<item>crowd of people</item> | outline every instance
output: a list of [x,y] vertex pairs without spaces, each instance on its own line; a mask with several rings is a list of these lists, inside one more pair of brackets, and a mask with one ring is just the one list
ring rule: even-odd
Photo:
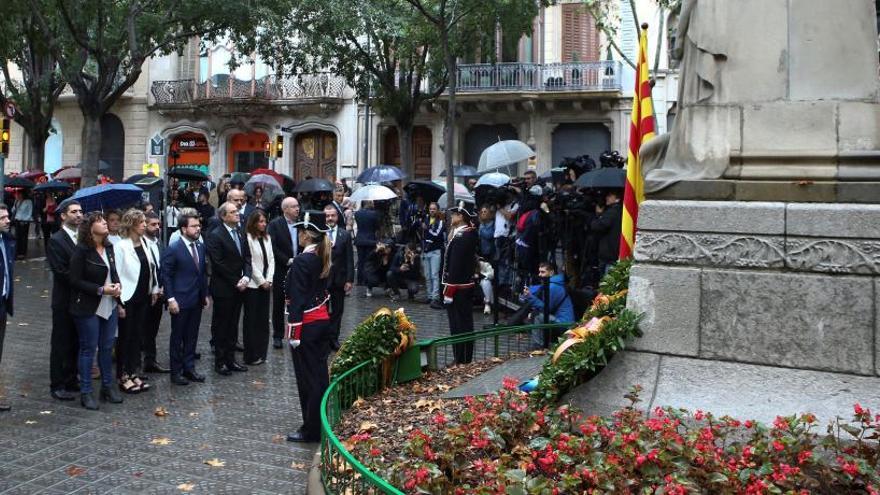
[[[346,296],[352,295],[354,284],[362,286],[360,297],[405,297],[446,311],[451,334],[474,331],[474,307],[489,313],[506,307],[536,321],[573,322],[578,288],[593,283],[616,257],[620,220],[620,191],[605,191],[590,211],[572,205],[570,177],[543,184],[532,170],[504,186],[482,190],[469,181],[475,202],[458,201],[448,209],[398,181],[386,184],[398,195],[394,200],[351,202],[348,185],[340,181],[332,192],[275,196],[268,202],[258,187],[247,194],[242,186],[222,179],[218,185],[170,180],[164,209],[149,203],[121,210],[85,212],[77,200],[44,197],[39,206],[22,194],[8,207],[0,203],[0,254],[4,258],[0,304],[4,331],[6,314],[12,314],[12,269],[39,208],[47,215],[35,223],[45,228],[46,257],[53,276],[50,394],[59,401],[79,400],[86,409],[123,402],[125,394],[146,393],[159,384],[150,375],[167,372],[175,387],[206,381],[196,367],[198,332],[203,312],[212,307],[210,341],[216,375],[227,376],[267,362],[270,348],[290,347],[304,416],[304,427],[288,436],[291,441],[315,441],[319,436],[318,404],[327,385],[326,364],[330,351],[337,350]],[[165,311],[171,320],[167,367],[162,365],[156,337]],[[455,361],[470,362],[473,352],[468,344],[455,346]],[[570,232],[576,218],[586,237]],[[535,335],[536,348],[549,343]],[[100,379],[100,393],[94,394],[94,379]],[[559,258],[566,260],[563,270],[556,266]]]

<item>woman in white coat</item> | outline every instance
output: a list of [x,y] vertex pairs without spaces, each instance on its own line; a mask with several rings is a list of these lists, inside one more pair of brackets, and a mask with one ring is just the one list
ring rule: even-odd
[[123,214],[120,231],[121,239],[115,246],[117,261],[117,271],[120,279],[122,308],[120,312],[119,332],[116,349],[117,369],[120,389],[127,393],[139,393],[147,390],[151,387],[141,378],[141,345],[143,333],[149,307],[159,293],[158,268],[147,252],[148,246],[143,238],[146,224],[144,212],[131,208]]
[[245,293],[244,308],[243,342],[244,350],[243,358],[246,364],[254,366],[265,363],[267,356],[270,333],[269,321],[270,305],[275,264],[271,240],[267,230],[268,219],[265,212],[260,209],[255,209],[248,217],[246,227],[248,245],[251,253],[252,274]]

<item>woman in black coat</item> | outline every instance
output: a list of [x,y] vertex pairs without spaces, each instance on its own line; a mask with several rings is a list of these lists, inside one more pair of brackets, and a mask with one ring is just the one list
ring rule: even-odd
[[80,379],[81,403],[86,409],[95,410],[99,408],[92,392],[91,372],[96,347],[98,351],[98,363],[101,374],[100,399],[113,403],[122,403],[122,397],[114,385],[114,375],[112,367],[112,351],[117,328],[118,314],[122,309],[117,307],[121,293],[121,288],[113,247],[107,239],[109,232],[106,221],[101,213],[93,212],[83,221],[78,230],[78,244],[71,257],[69,275],[71,286],[70,311],[76,325],[79,337],[79,352],[78,367]]
[[[372,201],[365,201],[362,206],[354,215],[356,234],[354,238],[354,245],[357,250],[357,281],[359,285],[366,285],[366,280],[365,265],[367,258],[376,247],[378,239],[377,235],[380,225],[380,220],[378,212],[374,209]],[[369,289],[366,294],[370,294]]]
[[303,419],[303,425],[299,431],[288,435],[287,440],[294,442],[320,442],[320,406],[322,398],[329,384],[328,365],[327,361],[330,350],[331,334],[330,320],[327,305],[329,298],[327,289],[331,264],[331,244],[325,234],[328,230],[322,212],[307,212],[303,221],[295,224],[298,229],[298,240],[303,249],[293,260],[287,274],[285,286],[288,314],[287,338],[291,348]]

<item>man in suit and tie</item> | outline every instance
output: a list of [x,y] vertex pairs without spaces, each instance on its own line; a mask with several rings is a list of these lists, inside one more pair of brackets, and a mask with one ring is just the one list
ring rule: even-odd
[[354,280],[354,262],[352,238],[349,232],[338,223],[339,213],[333,205],[329,204],[324,208],[325,222],[330,230],[326,233],[332,245],[331,256],[331,270],[329,278],[330,311],[331,329],[330,348],[336,352],[340,348],[339,339],[345,296],[351,291]]
[[[165,296],[160,274],[161,270],[161,260],[164,249],[160,240],[160,219],[155,212],[145,212],[146,224],[143,240],[147,255],[150,259],[151,265],[157,272],[151,275],[160,282],[159,292],[153,297],[147,310],[146,319],[141,347],[143,355],[143,371],[149,373],[169,373],[169,369],[158,365],[156,339],[158,333],[164,306]],[[178,223],[179,228],[184,227]]]
[[61,228],[50,237],[47,250],[47,260],[53,275],[53,285],[51,298],[52,326],[50,345],[50,386],[51,396],[57,400],[72,401],[78,396],[79,388],[77,377],[77,368],[79,349],[78,334],[72,317],[69,311],[70,291],[69,267],[71,256],[77,244],[77,230],[83,219],[83,209],[77,201],[68,199],[60,204],[58,209],[62,223]]
[[225,202],[218,209],[218,215],[223,224],[207,235],[206,245],[211,264],[210,292],[214,300],[214,319],[216,326],[214,338],[215,354],[215,372],[228,377],[233,371],[247,371],[247,367],[236,362],[234,357],[238,327],[245,290],[249,281],[252,269],[249,248],[238,227],[240,220],[239,210],[233,202]]
[[267,227],[271,239],[275,263],[273,286],[273,302],[272,315],[273,337],[273,347],[279,349],[283,347],[282,341],[285,329],[285,281],[288,269],[293,259],[300,251],[298,243],[298,229],[293,225],[299,220],[300,208],[298,200],[292,197],[287,197],[282,200],[282,216],[272,220]]
[[[7,316],[13,316],[13,272],[15,253],[15,241],[10,234],[10,227],[11,221],[8,209],[5,204],[0,203],[0,256],[2,256],[2,269],[0,269],[0,357],[2,357],[2,349],[7,323]],[[11,410],[11,405],[0,401],[0,412],[7,412]]]
[[202,309],[209,306],[207,272],[206,250],[203,244],[198,241],[201,231],[200,218],[196,215],[182,214],[178,224],[182,236],[163,251],[161,262],[161,273],[162,285],[168,298],[168,309],[171,316],[171,332],[169,349],[171,372],[171,382],[177,385],[186,385],[192,382],[204,382],[206,377],[195,370],[195,353],[201,319]]
[[345,196],[345,188],[340,185],[336,187],[333,193],[333,199],[331,204],[337,212],[337,216],[338,220],[336,224],[344,229],[347,227],[346,222],[344,215],[344,207],[342,206]]

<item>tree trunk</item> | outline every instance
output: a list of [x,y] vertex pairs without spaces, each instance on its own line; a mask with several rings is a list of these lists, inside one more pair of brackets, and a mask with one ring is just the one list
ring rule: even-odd
[[97,181],[98,164],[100,157],[101,144],[102,139],[101,126],[101,116],[88,114],[83,111],[84,123],[82,137],[82,152],[81,156],[82,170],[82,175],[81,186],[86,187],[95,185]]
[[44,170],[45,166],[44,162],[45,158],[45,143],[47,139],[45,133],[33,132],[28,135],[31,152],[31,158],[30,162],[26,164],[26,170]]
[[401,168],[410,180],[414,179],[414,165],[412,139],[413,137],[413,127],[412,123],[406,124],[402,124],[398,123],[397,127],[399,146]]
[[445,63],[448,76],[448,106],[445,119],[444,134],[444,154],[446,175],[447,203],[446,207],[449,208],[455,204],[454,184],[455,180],[453,173],[454,149],[454,130],[456,117],[456,101],[457,79],[456,68],[457,64],[455,56],[451,49],[448,31],[444,31],[442,37],[443,48],[445,59]]

